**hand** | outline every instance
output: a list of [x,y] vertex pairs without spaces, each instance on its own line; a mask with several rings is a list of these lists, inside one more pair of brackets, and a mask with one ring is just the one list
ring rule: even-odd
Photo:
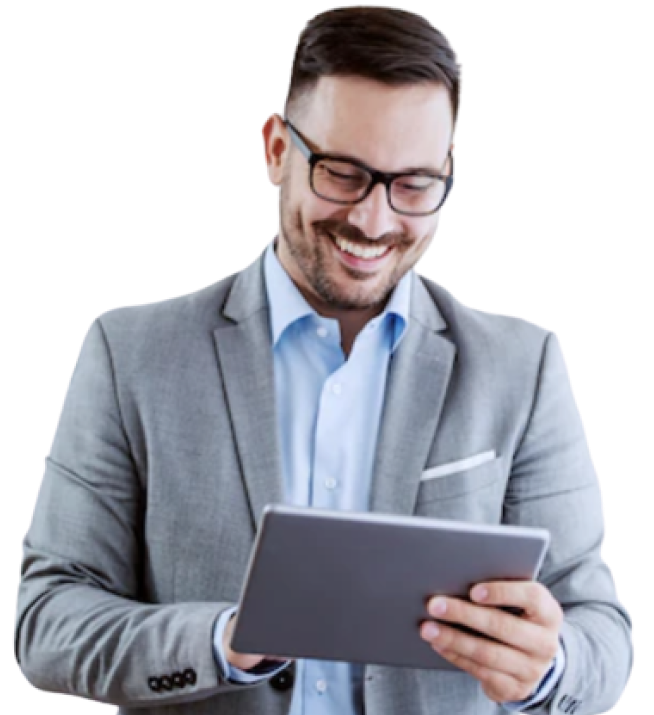
[[267,656],[244,654],[234,651],[231,647],[231,640],[234,627],[235,613],[227,623],[223,636],[223,649],[227,660],[230,665],[241,670],[246,671],[258,665],[265,660],[284,662],[289,659],[273,656]]
[[[428,602],[428,611],[438,622],[427,620],[421,624],[421,636],[443,657],[479,680],[487,697],[498,703],[523,700],[529,697],[543,678],[558,650],[560,629],[563,619],[562,609],[546,587],[536,582],[499,582],[476,584],[470,594],[473,604],[458,598],[434,597]],[[489,636],[500,642],[468,634],[447,625],[443,621],[465,625]],[[512,606],[521,608],[525,611],[521,617],[500,610],[494,606]]]

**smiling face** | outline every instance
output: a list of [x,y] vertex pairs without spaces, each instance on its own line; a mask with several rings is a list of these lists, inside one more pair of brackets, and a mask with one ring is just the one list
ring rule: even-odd
[[[344,311],[361,311],[371,316],[380,312],[396,284],[412,268],[427,249],[437,228],[439,213],[424,217],[412,217],[395,213],[388,204],[385,185],[378,183],[364,201],[351,205],[339,205],[316,196],[309,185],[309,163],[292,142],[288,131],[279,117],[275,114],[264,126],[264,135],[269,175],[273,183],[280,186],[280,230],[276,255],[308,302],[321,314],[334,316]],[[394,87],[360,77],[330,77],[321,78],[301,110],[288,117],[313,151],[351,157],[381,171],[398,172],[420,168],[448,174],[450,169],[447,157],[452,135],[452,113],[447,88],[433,83]],[[387,249],[380,257],[373,256],[382,249]]]

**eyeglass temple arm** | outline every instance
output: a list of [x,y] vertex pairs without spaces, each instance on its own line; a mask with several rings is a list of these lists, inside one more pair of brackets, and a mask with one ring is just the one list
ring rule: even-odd
[[288,130],[294,143],[301,153],[305,158],[305,159],[310,160],[312,152],[288,119],[283,119],[284,123]]

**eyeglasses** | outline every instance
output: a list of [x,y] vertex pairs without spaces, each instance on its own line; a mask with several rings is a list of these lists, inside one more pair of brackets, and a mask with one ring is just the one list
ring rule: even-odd
[[428,171],[404,173],[390,173],[378,171],[353,158],[344,158],[329,154],[312,152],[298,131],[289,120],[284,119],[284,123],[288,130],[293,142],[310,164],[310,187],[319,198],[338,204],[351,205],[361,202],[369,195],[376,184],[381,183],[385,186],[389,205],[397,213],[409,216],[426,216],[436,213],[443,204],[453,186],[453,158],[450,150],[447,155],[451,166],[449,175]]

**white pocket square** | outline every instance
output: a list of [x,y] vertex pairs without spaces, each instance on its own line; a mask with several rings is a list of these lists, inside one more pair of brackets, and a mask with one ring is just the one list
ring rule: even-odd
[[490,450],[470,457],[441,465],[425,470],[422,474],[421,481],[437,478],[449,475],[475,467],[492,460],[496,458],[496,454],[495,450]]

